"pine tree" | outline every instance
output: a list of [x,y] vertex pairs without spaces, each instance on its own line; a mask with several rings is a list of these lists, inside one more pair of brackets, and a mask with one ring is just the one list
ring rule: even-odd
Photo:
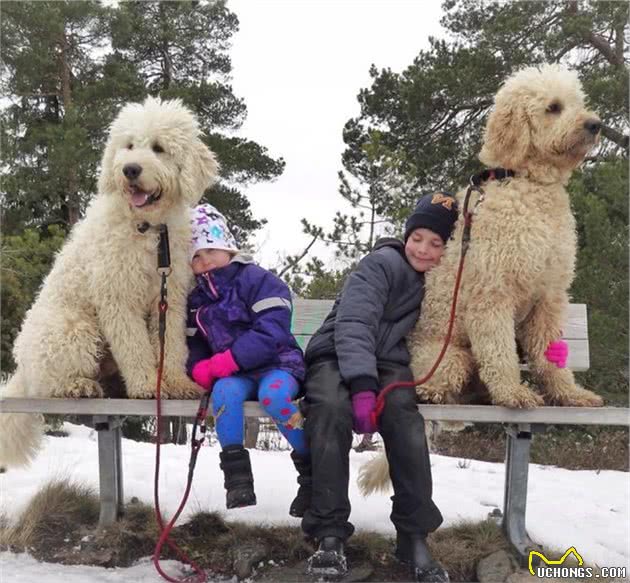
[[[603,122],[601,154],[623,155],[628,146],[628,58],[625,37],[628,32],[628,4],[619,2],[554,2],[536,1],[499,3],[474,0],[449,0],[444,3],[445,15],[441,22],[448,32],[448,40],[430,38],[430,48],[420,52],[411,65],[401,73],[371,67],[372,86],[359,92],[360,116],[348,121],[344,133],[347,148],[343,156],[344,165],[352,161],[351,173],[359,180],[368,172],[363,166],[370,164],[367,147],[375,135],[385,158],[396,161],[398,170],[410,177],[419,192],[440,188],[451,190],[466,182],[468,177],[481,167],[477,159],[484,122],[495,94],[504,79],[517,69],[546,62],[566,62],[577,69],[592,108],[599,114]],[[396,193],[387,192],[388,199],[396,198]]]
[[102,76],[102,64],[94,52],[106,43],[106,11],[96,2],[90,0],[82,2],[3,2],[2,35],[3,93],[12,103],[2,111],[2,158],[3,170],[2,191],[4,232],[15,232],[25,225],[59,223],[66,231],[78,220],[87,200],[95,190],[96,170],[107,119],[103,117],[103,109],[92,89]]
[[43,279],[49,271],[54,255],[61,247],[66,233],[58,226],[53,224],[42,233],[35,229],[27,229],[18,235],[3,235],[1,248],[2,262],[0,268],[0,279],[2,283],[1,306],[1,318],[0,368],[4,373],[14,368],[11,351],[14,339],[19,331],[24,315],[32,304]]
[[589,342],[591,365],[589,371],[578,375],[586,386],[601,394],[610,401],[627,405],[629,372],[628,353],[629,329],[629,301],[628,176],[628,160],[611,158],[586,168],[574,175],[569,186],[573,208],[578,224],[578,248],[576,277],[571,290],[573,301],[587,304],[589,321]]

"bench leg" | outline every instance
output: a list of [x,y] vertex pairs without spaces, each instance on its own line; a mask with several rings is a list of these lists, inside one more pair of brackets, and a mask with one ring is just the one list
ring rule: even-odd
[[502,525],[505,535],[515,551],[522,566],[527,566],[529,551],[538,547],[528,536],[525,525],[529,460],[532,432],[529,424],[511,424],[506,427],[507,440],[506,447],[506,470],[505,481],[503,521]]
[[120,418],[116,416],[96,415],[94,419],[94,426],[98,433],[99,471],[100,505],[99,528],[106,527],[114,523],[123,513],[124,507],[121,438],[122,434]]

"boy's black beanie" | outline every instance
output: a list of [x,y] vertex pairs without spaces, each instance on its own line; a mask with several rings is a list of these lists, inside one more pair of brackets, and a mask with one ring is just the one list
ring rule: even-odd
[[406,242],[408,238],[415,229],[420,228],[426,228],[438,234],[442,239],[446,243],[450,237],[458,217],[457,202],[453,195],[447,192],[437,192],[437,193],[426,195],[419,199],[413,212],[408,218],[405,224],[404,241]]

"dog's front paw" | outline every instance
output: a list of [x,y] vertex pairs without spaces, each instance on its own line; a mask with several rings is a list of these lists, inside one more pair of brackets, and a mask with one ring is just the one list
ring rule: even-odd
[[[150,371],[142,375],[140,374],[135,375],[133,379],[128,379],[127,384],[127,397],[135,399],[156,399],[157,381],[157,372]],[[168,398],[168,396],[164,395],[164,391],[162,389],[161,394],[162,398]],[[162,381],[162,387],[164,384]]]
[[506,387],[498,391],[491,391],[492,401],[495,405],[513,408],[519,408],[530,409],[535,408],[544,404],[542,396],[535,392],[526,384],[521,384],[511,388]]
[[175,376],[166,378],[163,391],[168,394],[168,398],[175,399],[198,399],[203,391],[204,390],[185,374]]
[[105,395],[102,387],[96,380],[82,377],[74,379],[65,386],[57,387],[53,392],[52,396],[55,398],[101,398]]
[[439,404],[443,404],[449,402],[450,400],[448,393],[440,388],[432,385],[421,385],[416,388],[416,392],[421,402]]
[[554,405],[563,406],[588,407],[601,407],[604,403],[602,397],[591,391],[578,386],[574,386],[576,387],[553,396],[550,400],[550,404]]

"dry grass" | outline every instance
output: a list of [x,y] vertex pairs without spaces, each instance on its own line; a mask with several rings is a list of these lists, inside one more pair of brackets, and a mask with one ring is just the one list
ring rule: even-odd
[[[27,548],[32,555],[41,560],[69,564],[89,564],[107,567],[125,567],[153,553],[158,531],[152,507],[137,503],[127,505],[124,518],[105,530],[98,530],[98,501],[91,489],[63,480],[46,485],[34,498],[13,528],[0,516],[0,544],[19,550]],[[291,566],[302,564],[314,550],[313,543],[306,541],[299,527],[274,526],[266,527],[226,521],[220,513],[198,512],[187,523],[172,530],[172,539],[195,561],[215,575],[232,576],[239,549],[250,546],[262,548],[266,564],[264,571],[272,576],[276,567],[267,565],[270,559],[277,565]],[[452,580],[473,580],[477,561],[482,557],[506,546],[498,526],[493,521],[441,529],[430,537],[430,544],[436,556],[453,575]],[[373,580],[404,581],[410,579],[407,568],[398,564],[393,556],[394,544],[392,539],[373,532],[360,532],[350,539],[347,553],[351,563],[357,565],[367,562],[374,566]],[[174,558],[172,551],[165,545],[162,558]]]
[[0,548],[9,548],[20,551],[26,549],[39,560],[69,564],[89,564],[109,567],[118,566],[129,566],[139,558],[153,553],[158,531],[152,507],[140,504],[131,504],[127,506],[124,518],[107,529],[98,529],[99,505],[98,498],[90,488],[67,480],[58,480],[45,485],[33,498],[18,520],[11,526],[4,516],[0,521]]
[[440,529],[429,538],[429,543],[434,555],[447,569],[452,581],[476,581],[476,567],[479,560],[498,550],[508,550],[509,546],[502,533],[500,526],[493,521],[487,520],[479,523],[471,523],[465,522],[452,527]]
[[158,538],[159,532],[153,508],[147,505],[139,503],[126,505],[124,516],[116,523],[107,528],[88,535],[88,540],[81,546],[84,553],[95,553],[105,559],[106,566],[130,566],[140,558],[152,555]]
[[[590,427],[586,429],[582,427],[565,426],[550,428],[546,433],[535,433],[532,441],[531,454],[531,462],[539,464],[548,465],[577,470],[608,470],[629,471],[628,429],[624,428],[606,428]],[[442,432],[433,443],[435,453],[466,459],[474,459],[492,462],[503,462],[505,457],[505,433],[500,427],[491,425],[475,425],[458,433]]]
[[[152,555],[159,534],[153,510],[150,506],[137,503],[128,504],[121,520],[105,530],[97,530],[98,500],[89,488],[62,480],[47,484],[33,499],[14,526],[10,526],[5,516],[0,516],[0,547],[22,550],[27,548],[32,555],[41,560],[69,564],[88,564],[109,567],[123,567],[131,565],[140,558]],[[263,548],[265,565],[260,574],[282,582],[282,567],[299,567],[314,550],[312,542],[306,541],[299,527],[275,526],[268,527],[226,521],[220,513],[198,512],[188,522],[174,529],[171,538],[195,561],[214,575],[232,577],[239,550],[249,546]],[[440,529],[429,537],[429,544],[434,555],[450,573],[452,581],[475,581],[478,561],[496,551],[509,548],[500,528],[493,520],[477,523],[466,523]],[[351,565],[370,563],[375,569],[370,581],[410,581],[409,570],[394,559],[394,539],[372,532],[358,532],[349,541],[347,552]],[[166,545],[162,553],[163,558],[175,558]],[[564,552],[548,551],[548,558],[559,558]],[[613,581],[599,577],[599,581],[606,583]],[[271,559],[276,566],[269,565]]]
[[88,487],[65,480],[57,480],[46,485],[35,495],[20,517],[13,526],[6,526],[0,530],[0,544],[7,546],[37,548],[53,548],[58,545],[60,540],[69,539],[83,526],[94,526],[98,520],[99,512],[99,506],[98,499],[92,490]]
[[[190,557],[215,573],[225,575],[231,575],[238,549],[248,546],[264,546],[266,556],[277,563],[298,562],[305,559],[313,552],[313,548],[305,542],[302,532],[298,527],[274,526],[260,526],[236,522],[226,522],[220,513],[199,512],[191,517],[189,522],[173,530],[173,538],[177,543]],[[163,556],[170,558],[170,551],[166,548]]]

